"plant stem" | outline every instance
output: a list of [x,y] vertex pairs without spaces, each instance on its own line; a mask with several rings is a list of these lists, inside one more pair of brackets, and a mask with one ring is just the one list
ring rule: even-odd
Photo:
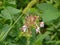
[[27,45],[30,45],[30,40],[29,39],[31,38],[27,38]]
[[26,14],[28,9],[29,9],[35,4],[39,1],[37,0],[32,0],[23,11],[23,14]]

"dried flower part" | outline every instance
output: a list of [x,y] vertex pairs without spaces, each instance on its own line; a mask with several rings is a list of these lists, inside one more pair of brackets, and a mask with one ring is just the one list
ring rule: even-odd
[[35,25],[36,23],[36,19],[38,19],[38,16],[33,16],[31,15],[26,18],[26,22],[27,26]]
[[44,22],[40,22],[40,27],[44,27]]
[[37,25],[36,29],[36,33],[40,33],[40,29]]
[[24,24],[21,29],[23,32],[26,32],[27,28],[26,24],[25,26]]

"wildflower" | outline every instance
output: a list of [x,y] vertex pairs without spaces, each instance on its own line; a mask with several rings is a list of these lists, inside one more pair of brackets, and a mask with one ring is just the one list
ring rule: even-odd
[[27,28],[26,24],[25,26],[24,24],[21,29],[23,32],[26,32]]
[[40,22],[40,27],[44,27],[44,22]]
[[[39,21],[39,16],[36,16],[30,15],[25,18],[25,22],[21,29],[23,32],[26,32],[26,30],[29,34],[33,33],[31,31],[31,27],[35,28],[36,29],[36,33],[40,33],[40,28],[37,24],[39,23],[36,21]],[[41,21],[41,23],[42,23],[42,22]]]
[[40,29],[37,25],[36,29],[36,33],[40,33]]

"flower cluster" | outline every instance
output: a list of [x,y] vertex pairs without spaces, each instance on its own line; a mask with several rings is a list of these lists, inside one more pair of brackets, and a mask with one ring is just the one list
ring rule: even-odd
[[21,29],[23,31],[21,32],[26,32],[26,31],[30,32],[30,29],[33,25],[34,29],[35,27],[36,33],[41,33],[40,30],[41,26],[43,29],[44,25],[44,22],[39,22],[39,16],[35,16],[32,15],[28,16],[27,16],[25,20],[25,22]]

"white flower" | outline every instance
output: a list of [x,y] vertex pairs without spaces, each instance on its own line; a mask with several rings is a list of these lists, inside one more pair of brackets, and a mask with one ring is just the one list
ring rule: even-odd
[[44,22],[40,22],[40,27],[44,27]]
[[27,28],[27,26],[25,25],[23,25],[22,30],[24,32],[26,32]]
[[36,33],[40,33],[40,29],[37,25],[36,32]]

